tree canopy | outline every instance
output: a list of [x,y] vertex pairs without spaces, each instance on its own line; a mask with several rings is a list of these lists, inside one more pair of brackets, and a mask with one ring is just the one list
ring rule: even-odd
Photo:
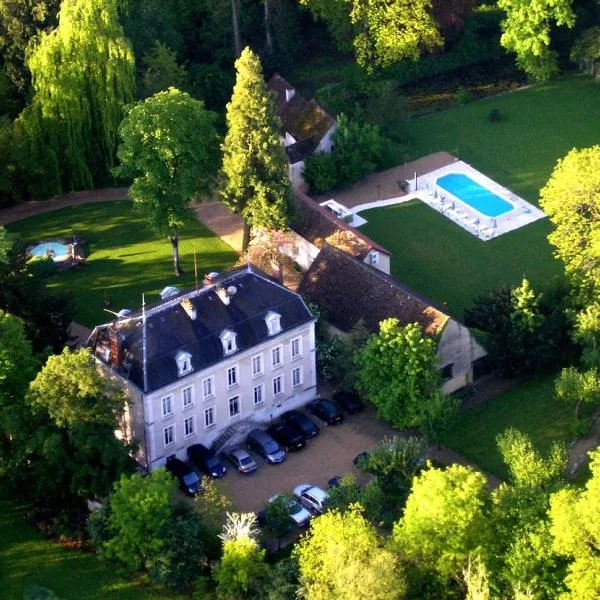
[[501,44],[505,48],[516,53],[518,65],[529,75],[535,79],[542,80],[548,79],[557,72],[556,54],[551,48],[551,30],[553,23],[559,26],[565,25],[571,28],[575,22],[575,14],[572,8],[572,0],[498,0],[498,6],[505,11],[506,17],[502,24]]
[[[57,168],[53,173],[48,171],[47,176],[56,178],[56,192],[93,187],[94,182],[105,181],[114,165],[118,130],[124,104],[133,100],[135,88],[134,73],[134,57],[118,19],[117,0],[64,0],[61,5],[58,27],[49,33],[40,35],[39,42],[30,48],[27,61],[31,74],[34,94],[32,104],[22,115],[31,138],[32,152],[36,157],[50,152]],[[45,157],[41,164],[47,164],[49,160]]]
[[356,355],[357,375],[356,387],[367,399],[375,405],[380,415],[398,427],[419,425],[423,416],[423,405],[435,390],[439,379],[435,365],[437,345],[434,339],[425,336],[417,323],[402,327],[397,319],[393,318],[381,321],[379,333],[370,337],[366,344]]
[[218,137],[215,127],[217,115],[205,109],[202,101],[194,99],[188,94],[171,87],[131,107],[118,130],[122,141],[118,149],[118,155],[121,165],[117,170],[120,175],[134,178],[129,193],[135,208],[143,214],[150,228],[158,235],[168,237],[172,244],[175,271],[177,275],[181,274],[178,250],[178,232],[191,215],[188,204],[192,198],[209,193],[218,167]]
[[567,274],[579,289],[586,305],[600,295],[600,195],[598,191],[600,184],[600,145],[588,148],[572,150],[558,162],[545,186],[541,191],[540,204],[556,228],[549,235],[548,239],[555,249],[556,255],[564,262]]
[[276,114],[273,96],[267,91],[259,58],[247,47],[235,63],[237,75],[233,93],[226,112],[227,132],[222,145],[223,159],[221,174],[220,196],[230,210],[241,215],[246,225],[244,244],[244,251],[248,245],[249,229],[253,227],[280,230],[287,228],[291,204],[290,185],[287,173],[288,165],[285,151],[279,140],[280,121]]

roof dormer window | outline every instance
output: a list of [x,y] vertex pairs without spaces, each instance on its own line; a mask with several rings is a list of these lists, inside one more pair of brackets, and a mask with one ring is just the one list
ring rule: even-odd
[[189,373],[193,370],[191,362],[191,354],[187,352],[181,351],[176,354],[175,360],[177,364],[179,377],[183,376]]
[[236,335],[233,331],[229,330],[225,330],[221,333],[220,337],[223,347],[224,355],[229,355],[234,353],[238,350],[236,340]]
[[278,334],[281,330],[281,316],[277,313],[270,311],[265,318],[266,325],[267,327],[268,335],[271,336]]

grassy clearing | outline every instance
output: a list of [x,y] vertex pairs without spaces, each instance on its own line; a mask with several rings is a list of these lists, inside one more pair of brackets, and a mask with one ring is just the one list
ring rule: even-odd
[[[413,120],[408,124],[408,133],[412,139],[414,159],[435,151],[445,150],[453,153],[532,203],[538,203],[539,191],[546,183],[557,161],[574,147],[589,147],[600,141],[600,85],[586,77],[571,77],[500,96],[489,98]],[[499,109],[506,119],[493,123],[487,118],[493,108]]]
[[535,286],[543,284],[555,277],[561,277],[562,267],[554,258],[546,238],[550,230],[549,220],[541,220],[522,228],[486,242],[480,240],[420,201],[412,201],[407,203],[369,210],[360,214],[368,221],[360,230],[381,244],[392,252],[392,274],[401,281],[441,306],[445,306],[454,315],[462,319],[464,309],[469,306],[473,297],[483,292],[495,289],[502,284],[514,284],[520,282],[525,274]]
[[160,290],[168,284],[188,289],[194,285],[194,250],[197,255],[199,277],[210,271],[222,271],[236,261],[237,255],[208,229],[195,220],[185,227],[180,236],[180,255],[185,275],[178,280],[174,275],[171,254],[171,247],[167,239],[157,239],[147,228],[142,218],[132,210],[130,201],[93,204],[67,208],[33,217],[7,226],[10,232],[19,233],[25,240],[33,242],[44,238],[68,237],[74,232],[85,236],[88,246],[89,257],[85,268],[58,273],[52,283],[52,288],[68,294],[73,298],[76,308],[76,320],[89,327],[106,321],[112,317],[102,309],[108,304],[108,308],[117,311],[125,307],[134,309],[140,307],[143,293],[147,302],[157,301]]
[[462,414],[458,425],[443,436],[442,443],[462,454],[485,470],[504,479],[508,476],[496,444],[496,436],[509,428],[513,427],[530,436],[536,448],[546,454],[554,441],[570,442],[573,438],[575,424],[573,407],[555,397],[553,377],[549,376],[526,381],[502,395]]
[[0,597],[15,600],[22,598],[25,587],[34,584],[49,588],[65,600],[136,600],[183,599],[183,597],[169,592],[163,588],[153,588],[143,585],[139,581],[126,579],[117,575],[114,568],[99,561],[95,555],[76,550],[68,550],[53,542],[45,539],[32,527],[24,522],[21,517],[24,507],[4,499],[0,499]]

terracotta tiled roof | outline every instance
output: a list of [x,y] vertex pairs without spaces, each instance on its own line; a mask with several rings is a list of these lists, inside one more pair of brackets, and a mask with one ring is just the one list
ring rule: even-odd
[[[387,255],[392,255],[389,251],[358,231],[336,216],[329,210],[321,206],[300,191],[295,191],[297,202],[298,213],[292,224],[292,229],[315,246],[320,247],[327,241],[342,248],[358,258],[364,259],[371,250],[376,250]],[[340,235],[341,232],[348,232],[345,236]]]
[[303,278],[298,291],[308,300],[314,302],[324,309],[328,321],[340,329],[348,331],[362,318],[369,329],[374,332],[378,331],[380,321],[392,317],[398,318],[402,324],[418,322],[428,336],[440,333],[450,317],[394,278],[326,243]]
[[[336,122],[335,118],[328,113],[313,99],[308,101],[301,95],[283,78],[278,74],[274,74],[267,84],[267,88],[275,92],[277,113],[281,119],[285,131],[290,133],[298,142],[310,138],[316,146]],[[286,100],[286,91],[295,91],[291,99]]]

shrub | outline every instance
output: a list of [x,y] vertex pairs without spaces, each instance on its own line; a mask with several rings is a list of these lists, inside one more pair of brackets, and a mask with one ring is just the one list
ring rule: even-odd
[[453,97],[455,102],[460,105],[465,105],[472,101],[473,97],[470,91],[461,85],[456,91]]
[[501,122],[506,120],[504,113],[497,108],[492,108],[488,114],[488,120],[493,123],[496,122]]
[[308,186],[311,194],[321,194],[335,188],[338,182],[337,171],[334,158],[331,154],[321,153],[315,153],[306,161],[303,173],[303,177]]

